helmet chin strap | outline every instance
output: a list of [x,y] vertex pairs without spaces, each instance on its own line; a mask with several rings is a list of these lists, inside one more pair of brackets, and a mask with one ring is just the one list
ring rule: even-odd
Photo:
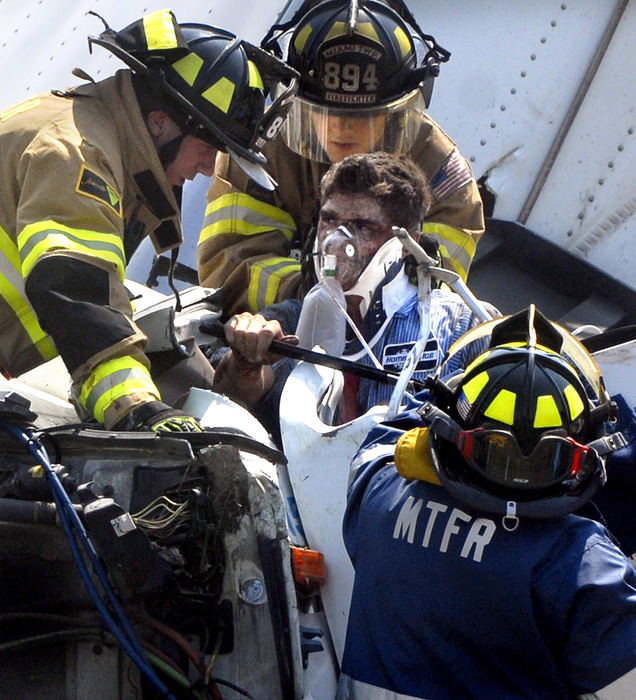
[[181,134],[162,146],[158,152],[159,158],[164,171],[175,161],[182,143],[187,133],[183,132]]
[[376,288],[384,278],[390,265],[398,260],[402,257],[403,249],[401,242],[398,238],[394,237],[387,241],[380,247],[369,261],[357,280],[353,287],[345,292],[345,296],[350,295],[356,295],[361,297],[360,310],[361,316],[364,318]]

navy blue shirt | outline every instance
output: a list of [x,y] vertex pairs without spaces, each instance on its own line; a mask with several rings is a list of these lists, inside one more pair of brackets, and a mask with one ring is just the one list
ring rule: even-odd
[[636,668],[636,572],[600,524],[574,515],[552,520],[522,519],[514,533],[504,530],[499,516],[475,512],[456,501],[439,485],[401,478],[392,461],[392,448],[402,431],[381,425],[359,454],[349,493],[343,531],[346,546],[356,572],[343,659],[340,697],[493,698],[566,698],[599,690]]

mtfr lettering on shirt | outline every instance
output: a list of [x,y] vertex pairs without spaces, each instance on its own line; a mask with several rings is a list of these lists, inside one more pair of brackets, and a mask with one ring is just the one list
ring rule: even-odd
[[472,559],[477,562],[481,562],[485,548],[491,540],[496,530],[495,521],[485,518],[476,518],[457,508],[452,508],[448,514],[448,505],[431,501],[426,502],[426,508],[422,514],[423,500],[409,496],[402,506],[398,514],[393,533],[393,539],[404,539],[412,545],[415,540],[416,529],[423,526],[426,519],[421,546],[428,548],[433,540],[439,547],[439,552],[447,552],[452,537],[460,536],[464,538],[460,553],[460,557],[467,558],[472,554]]

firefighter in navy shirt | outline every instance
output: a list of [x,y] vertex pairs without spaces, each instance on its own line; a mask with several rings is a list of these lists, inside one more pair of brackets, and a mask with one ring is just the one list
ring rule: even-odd
[[356,569],[338,698],[397,698],[633,698],[636,685],[636,572],[599,523],[571,514],[592,497],[604,480],[604,455],[621,446],[621,434],[606,431],[614,410],[594,362],[581,345],[563,329],[549,322],[533,306],[517,315],[485,324],[467,334],[453,350],[490,335],[490,348],[454,378],[433,381],[431,402],[372,432],[354,460],[344,524],[345,545]]

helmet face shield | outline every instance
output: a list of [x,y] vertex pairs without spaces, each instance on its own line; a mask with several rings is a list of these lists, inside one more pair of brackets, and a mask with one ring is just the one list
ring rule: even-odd
[[416,141],[421,125],[421,116],[426,108],[423,92],[418,88],[398,99],[383,105],[371,107],[337,107],[317,103],[298,96],[294,101],[287,119],[282,126],[283,139],[291,150],[308,159],[326,163],[337,162],[351,154],[381,151],[400,154],[408,152]]

